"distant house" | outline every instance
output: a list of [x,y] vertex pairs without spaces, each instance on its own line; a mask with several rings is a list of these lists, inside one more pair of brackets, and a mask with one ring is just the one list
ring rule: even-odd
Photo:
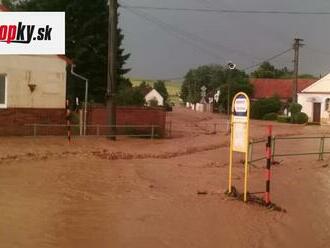
[[[292,98],[292,89],[293,79],[269,79],[259,78],[257,79],[251,79],[250,82],[254,87],[254,93],[252,97],[253,101],[254,100],[265,98],[268,98],[276,95],[277,96],[282,100],[280,101],[286,102]],[[297,91],[300,92],[317,81],[317,79],[298,79]]]
[[157,105],[160,106],[164,106],[164,99],[158,91],[154,89],[153,88],[150,92],[145,95],[145,100],[148,106],[150,106],[152,102],[153,101],[157,101]]
[[298,95],[298,103],[303,106],[302,111],[306,113],[309,118],[309,122],[312,122],[326,124],[330,124],[330,73],[313,84],[303,90]]

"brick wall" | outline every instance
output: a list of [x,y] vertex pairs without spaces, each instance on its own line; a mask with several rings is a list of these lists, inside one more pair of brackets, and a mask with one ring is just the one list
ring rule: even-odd
[[[7,135],[33,135],[33,128],[25,125],[37,123],[40,124],[65,124],[65,109],[56,109],[22,108],[11,108],[7,109],[0,109],[0,136]],[[64,128],[48,128],[39,128],[39,134],[50,134],[54,135],[59,134],[65,134]]]
[[[28,126],[36,123],[39,124],[60,124],[62,125],[66,123],[65,115],[65,109],[43,109],[21,108],[10,108],[8,109],[0,109],[0,136],[26,136],[33,135],[34,130],[32,126]],[[165,134],[166,113],[164,109],[160,108],[132,107],[117,107],[117,125],[152,125],[159,126],[159,128],[155,128],[155,132],[161,136]],[[106,108],[102,105],[89,107],[88,112],[88,125],[107,125],[107,119]],[[66,127],[37,127],[37,135],[66,135]],[[132,134],[150,134],[152,128],[118,128],[119,134],[129,133]],[[91,127],[87,129],[87,134],[97,134],[97,127]],[[98,131],[101,135],[109,132],[109,129],[101,126]],[[79,128],[72,128],[73,135],[79,135]]]
[[[162,108],[135,107],[117,107],[117,125],[151,125],[160,126],[155,131],[162,137],[165,133],[166,115],[166,111]],[[89,108],[88,121],[88,125],[107,125],[107,119],[106,108],[103,106],[94,106]],[[123,132],[150,133],[150,128],[118,128],[119,133]],[[101,135],[108,131],[107,130],[100,128]],[[95,127],[94,130],[90,128],[88,131],[91,133],[96,132]]]

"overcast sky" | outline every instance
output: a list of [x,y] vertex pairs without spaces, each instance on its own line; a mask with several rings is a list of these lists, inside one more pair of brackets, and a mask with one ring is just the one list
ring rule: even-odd
[[[149,10],[135,10],[140,16],[134,14],[126,9],[120,8],[120,25],[125,35],[124,46],[131,55],[128,66],[132,69],[129,76],[139,78],[171,78],[182,77],[190,69],[204,64],[215,63],[223,64],[227,61],[231,60],[241,68],[245,68],[283,51],[291,47],[295,37],[303,38],[306,46],[301,49],[301,59],[300,72],[318,75],[330,72],[330,15],[297,15],[275,14],[227,14],[196,12]],[[330,0],[324,0],[193,0],[120,0],[120,4],[182,8],[202,8],[252,10],[316,11],[330,11]],[[286,66],[292,68],[293,51],[271,62],[280,67]],[[154,16],[166,25],[166,31],[154,24]],[[177,33],[173,33],[173,25],[177,31],[186,32],[184,37]],[[187,39],[187,35],[192,36],[193,40]]]

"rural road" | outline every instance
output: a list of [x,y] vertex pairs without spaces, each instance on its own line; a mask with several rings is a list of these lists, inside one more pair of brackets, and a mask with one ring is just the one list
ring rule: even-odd
[[[316,156],[282,158],[279,165],[274,166],[272,172],[272,200],[287,212],[272,211],[253,204],[247,204],[228,198],[224,195],[227,185],[229,140],[225,133],[225,116],[199,113],[176,107],[167,119],[173,123],[172,139],[156,140],[122,138],[115,143],[104,138],[75,138],[70,146],[63,137],[15,138],[1,138],[0,155],[0,243],[2,248],[33,248],[37,247],[54,248],[90,247],[147,248],[161,247],[180,248],[224,247],[229,248],[326,247],[330,241],[330,176],[329,155],[322,161],[318,161]],[[275,123],[274,129],[275,135],[310,135],[330,132],[327,128],[282,124]],[[257,167],[250,167],[249,191],[254,192],[264,190],[265,179],[264,162],[259,162]],[[318,145],[312,142],[290,141],[279,144],[280,151],[295,151],[305,149],[318,149]],[[242,190],[243,170],[240,156],[235,156],[234,183],[238,190]],[[262,138],[269,122],[252,121],[251,138]],[[256,156],[263,154],[264,144],[255,148]],[[213,134],[214,123],[219,124],[219,130]]]

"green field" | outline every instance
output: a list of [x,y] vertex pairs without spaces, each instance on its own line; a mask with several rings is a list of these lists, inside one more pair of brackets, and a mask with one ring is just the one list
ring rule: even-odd
[[[169,94],[171,97],[178,96],[180,93],[182,82],[172,81],[165,81],[165,85]],[[144,81],[152,87],[153,87],[153,84],[155,81],[139,79],[130,79],[133,85],[133,86],[137,86],[141,84],[142,81]]]

